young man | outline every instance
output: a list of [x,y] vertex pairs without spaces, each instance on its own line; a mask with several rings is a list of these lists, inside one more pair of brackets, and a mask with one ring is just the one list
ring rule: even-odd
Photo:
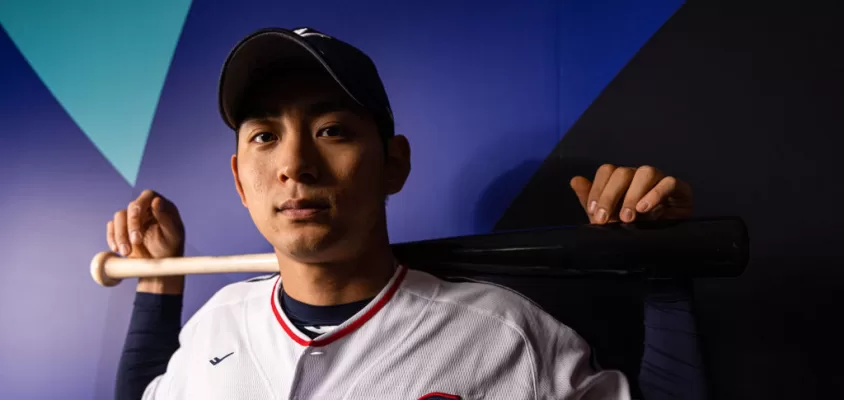
[[[261,234],[272,244],[278,259],[279,274],[229,285],[217,293],[180,329],[179,317],[184,278],[142,278],[118,378],[118,397],[156,399],[624,399],[630,398],[627,378],[617,371],[600,371],[591,361],[590,348],[581,337],[518,294],[493,285],[449,282],[396,264],[390,249],[385,210],[387,196],[400,192],[410,172],[410,147],[406,138],[395,134],[388,99],[373,62],[357,48],[310,29],[265,29],[248,36],[233,49],[224,66],[219,91],[221,113],[227,125],[236,132],[237,142],[231,165],[236,190]],[[570,182],[594,224],[645,218],[688,216],[692,199],[686,185],[649,167],[635,169],[604,166],[592,182],[580,176]],[[107,225],[109,247],[128,257],[170,257],[183,255],[184,230],[176,207],[154,191],[145,191]]]

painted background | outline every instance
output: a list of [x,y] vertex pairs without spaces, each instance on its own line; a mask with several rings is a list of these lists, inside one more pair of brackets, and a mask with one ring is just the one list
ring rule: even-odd
[[[821,177],[826,154],[810,157],[784,139],[783,122],[800,121],[791,131],[835,132],[842,122],[828,113],[797,107],[809,98],[832,109],[840,103],[841,79],[832,69],[805,65],[840,65],[830,24],[738,17],[676,0],[637,2],[621,0],[421,1],[215,1],[1,0],[0,5],[0,322],[0,399],[109,398],[134,292],[132,281],[108,290],[94,285],[87,272],[90,257],[105,249],[105,223],[145,187],[157,190],[178,204],[187,227],[187,255],[218,255],[270,251],[237,199],[228,165],[235,141],[217,114],[216,85],[221,65],[230,48],[243,36],[259,28],[311,26],[360,47],[375,60],[390,96],[399,132],[409,137],[413,152],[413,171],[404,192],[392,198],[388,208],[390,236],[396,242],[486,232],[495,228],[576,222],[580,211],[572,207],[567,181],[576,170],[559,164],[560,160],[586,159],[584,173],[601,162],[650,163],[689,177],[700,191],[703,213],[748,216],[762,239],[748,277],[732,282],[701,282],[699,298],[711,377],[718,398],[817,393],[842,388],[830,379],[842,366],[808,354],[823,347],[809,340],[832,300],[806,288],[800,298],[786,282],[841,282],[841,259],[815,259],[812,265],[826,265],[826,275],[795,264],[777,264],[770,250],[800,239],[799,228],[833,227],[840,205],[832,202],[824,221],[797,218],[781,228],[793,234],[773,235],[769,219],[753,216],[781,204],[810,201],[781,197],[813,186],[815,193],[840,194],[840,187]],[[189,277],[183,318],[188,318],[215,290],[243,275]],[[756,172],[740,175],[765,184],[751,195],[727,166],[755,156]],[[777,180],[785,160],[804,156],[799,175],[810,179]],[[719,139],[702,153],[697,141],[711,136]],[[754,109],[765,100],[782,108]],[[796,318],[806,329],[784,328]],[[780,119],[782,123],[759,124],[760,118]],[[727,110],[734,119],[717,126]],[[758,48],[786,49],[760,53]],[[794,246],[794,254],[810,254]]]

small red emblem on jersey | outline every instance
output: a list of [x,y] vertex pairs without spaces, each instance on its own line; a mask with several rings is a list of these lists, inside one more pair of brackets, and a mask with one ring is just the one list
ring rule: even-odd
[[461,400],[460,396],[449,394],[437,392],[433,392],[425,395],[419,398],[418,400]]

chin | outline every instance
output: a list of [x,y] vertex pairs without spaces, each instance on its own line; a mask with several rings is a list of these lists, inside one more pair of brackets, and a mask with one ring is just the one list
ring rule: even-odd
[[289,231],[279,235],[271,241],[274,247],[281,252],[301,261],[318,261],[328,255],[335,246],[337,241],[332,239],[333,236],[329,230],[324,229],[295,229],[293,233]]

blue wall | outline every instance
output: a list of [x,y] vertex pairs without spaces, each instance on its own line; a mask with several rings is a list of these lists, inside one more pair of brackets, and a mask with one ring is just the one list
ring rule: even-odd
[[[404,191],[391,199],[388,211],[391,239],[399,242],[488,231],[566,131],[621,68],[680,5],[679,1],[640,2],[613,0],[459,2],[339,1],[304,2],[246,1],[140,2],[143,6],[89,0],[73,2],[6,0],[0,3],[0,213],[0,322],[0,399],[111,398],[115,369],[128,321],[134,287],[132,281],[111,289],[97,287],[86,271],[91,256],[105,249],[105,225],[112,215],[145,188],[156,189],[179,205],[187,230],[188,255],[233,254],[270,251],[237,199],[228,167],[235,140],[218,117],[215,92],[220,66],[237,39],[263,26],[311,26],[359,46],[376,61],[392,102],[399,132],[409,137],[413,152],[413,172]],[[184,318],[188,318],[215,290],[241,276],[190,276]],[[90,29],[107,20],[119,21],[94,32]]]

